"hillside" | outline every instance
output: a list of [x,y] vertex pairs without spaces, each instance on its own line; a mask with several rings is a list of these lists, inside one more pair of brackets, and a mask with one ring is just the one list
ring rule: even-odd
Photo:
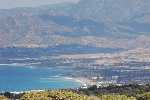
[[133,84],[129,85],[117,86],[110,85],[112,86],[96,88],[96,86],[89,87],[88,89],[76,89],[58,90],[54,90],[36,91],[30,91],[23,93],[16,93],[18,94],[13,93],[5,92],[7,93],[2,93],[0,94],[5,96],[0,96],[0,99],[3,100],[17,99],[22,100],[148,100],[150,99],[150,95],[149,91],[150,87],[149,85],[140,85]]
[[69,45],[73,44],[82,45],[87,45],[97,47],[119,48],[123,48],[130,49],[138,47],[145,48],[150,47],[149,35],[150,31],[149,26],[150,28],[150,19],[149,21],[150,15],[150,1],[146,0],[114,0],[82,0],[76,4],[64,3],[60,4],[56,4],[44,6],[33,8],[17,8],[5,10],[0,10],[0,47],[26,47],[30,48],[45,47],[51,47],[59,45]]

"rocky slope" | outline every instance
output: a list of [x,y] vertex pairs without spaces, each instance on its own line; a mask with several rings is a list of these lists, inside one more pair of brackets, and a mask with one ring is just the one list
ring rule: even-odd
[[150,1],[148,0],[101,0],[80,0],[80,2],[76,4],[65,3],[61,4],[50,5],[33,8],[18,8],[6,10],[0,10],[0,47],[28,47],[32,48],[37,47],[48,47],[60,45],[76,44],[81,45],[88,45],[98,47],[121,48],[129,49],[138,47],[143,48],[150,48],[149,32],[150,34],[150,19],[149,21],[150,15]]

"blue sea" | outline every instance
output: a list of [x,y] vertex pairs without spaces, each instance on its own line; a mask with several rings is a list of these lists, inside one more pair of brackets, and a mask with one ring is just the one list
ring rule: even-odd
[[62,68],[47,68],[43,67],[41,68],[26,66],[20,66],[4,65],[0,65],[0,91],[10,91],[8,92],[17,91],[24,91],[33,90],[38,89],[36,90],[43,89],[61,89],[72,88],[76,88],[80,86],[81,84],[72,79],[68,79],[64,77],[64,73],[65,74],[72,71],[73,70]]

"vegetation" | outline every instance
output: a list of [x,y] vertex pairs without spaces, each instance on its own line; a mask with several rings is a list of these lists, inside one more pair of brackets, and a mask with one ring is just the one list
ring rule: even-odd
[[[68,90],[51,90],[40,92],[31,92],[19,94],[14,94],[7,92],[0,95],[4,95],[5,96],[0,96],[0,100],[16,100],[14,99],[23,100],[150,100],[150,85],[138,85],[132,84],[134,85],[115,86],[103,87],[98,88],[95,86],[93,86],[87,89]],[[10,99],[7,99],[8,98]]]
[[78,94],[74,92],[65,90],[52,90],[54,91],[39,92],[28,93],[24,95],[21,99],[22,100],[136,100],[136,98],[134,97],[128,97],[124,95],[109,95],[93,96],[89,96],[81,94]]
[[137,96],[137,100],[150,100],[150,92],[148,92]]
[[150,86],[149,84],[145,85],[130,84],[132,85],[127,85],[119,86],[111,85],[107,87],[103,87],[97,88],[97,86],[93,86],[88,88],[89,89],[80,89],[79,94],[82,93],[82,94],[91,95],[99,95],[104,94],[102,95],[112,94],[116,94],[123,95],[132,96],[136,97],[138,93],[139,94],[143,94],[149,92],[150,92]]
[[53,99],[47,96],[49,95],[45,92],[30,92],[32,93],[27,93],[22,96],[21,99],[22,100],[51,100]]
[[0,100],[8,100],[5,96],[1,96],[0,94]]
[[136,100],[136,98],[134,97],[128,97],[125,95],[102,95],[100,98],[100,100]]
[[50,90],[52,91],[38,92],[26,93],[26,94],[22,96],[21,100],[87,100],[88,96],[82,95],[80,95],[71,91],[63,90]]

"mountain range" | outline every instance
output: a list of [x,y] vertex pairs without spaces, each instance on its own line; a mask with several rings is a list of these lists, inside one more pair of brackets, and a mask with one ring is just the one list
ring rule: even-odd
[[150,0],[81,0],[77,3],[63,3],[47,5],[33,8],[26,7],[22,8],[7,9],[0,9],[0,48],[7,47],[15,47],[38,48],[42,48],[53,47],[63,45],[76,45],[97,47],[108,48],[121,48],[125,49],[142,48],[150,48],[150,38],[149,40],[150,34]]

